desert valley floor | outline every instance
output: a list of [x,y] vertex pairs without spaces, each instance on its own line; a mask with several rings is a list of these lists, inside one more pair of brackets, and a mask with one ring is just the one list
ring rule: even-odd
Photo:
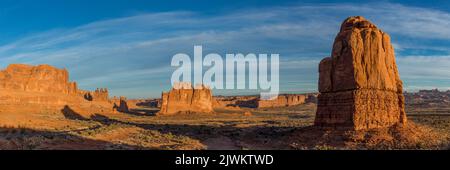
[[[130,113],[95,114],[89,117],[84,117],[74,112],[57,112],[29,114],[25,113],[19,114],[4,112],[0,114],[0,121],[2,125],[0,132],[0,149],[162,149],[166,150],[181,149],[236,149],[240,150],[269,149],[449,149],[450,137],[450,107],[430,107],[418,109],[411,106],[406,107],[410,124],[419,125],[422,131],[433,131],[432,140],[420,140],[421,136],[415,136],[415,128],[409,128],[412,132],[398,134],[391,130],[377,130],[361,132],[354,134],[338,134],[334,131],[317,131],[313,126],[316,106],[313,102],[300,105],[280,108],[260,109],[249,108],[235,109],[216,109],[214,114],[208,114],[202,115],[192,114],[169,116],[154,116],[153,114],[159,110],[155,108],[144,107],[132,109]],[[395,140],[406,134],[407,140]],[[252,115],[244,115],[245,111],[250,111]],[[409,143],[408,140],[416,140]]]

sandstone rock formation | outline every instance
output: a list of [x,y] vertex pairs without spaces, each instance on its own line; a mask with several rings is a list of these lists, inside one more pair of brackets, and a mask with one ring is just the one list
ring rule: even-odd
[[319,88],[318,105],[315,122],[315,125],[320,127],[349,128],[356,130],[384,127],[388,127],[398,123],[406,123],[406,117],[404,109],[404,98],[402,92],[402,81],[400,80],[395,60],[394,50],[391,44],[389,35],[383,32],[370,22],[362,17],[357,16],[347,18],[341,26],[341,29],[335,39],[331,56],[322,60],[319,65]]
[[213,102],[213,107],[218,108],[238,108],[242,107],[255,108],[257,107],[257,102],[259,99],[259,97],[257,96],[215,96]]
[[200,87],[194,88],[188,83],[176,83],[170,92],[163,92],[162,95],[161,110],[156,115],[171,115],[179,113],[213,113],[213,101],[211,89],[202,85]]
[[78,90],[77,90],[79,95],[83,96],[86,100],[93,101],[109,101],[109,93],[107,88],[98,88],[94,91]]
[[317,101],[318,93],[310,93],[305,95],[307,95],[307,97],[305,101],[305,103],[317,103]]
[[310,98],[310,94],[282,94],[271,100],[263,100],[258,96],[215,96],[213,102],[213,106],[216,108],[240,108],[244,107],[251,108],[261,108],[280,107],[284,107],[297,105],[304,104],[306,100]]
[[[40,65],[36,66],[21,64],[11,64],[4,70],[0,70],[0,107],[4,108],[9,111],[20,112],[21,109],[31,109],[37,112],[43,111],[48,112],[53,110],[60,111],[63,107],[75,110],[81,114],[89,112],[100,112],[108,110],[113,107],[112,106],[107,99],[108,93],[106,89],[102,89],[102,92],[94,92],[79,90],[75,82],[69,82],[69,75],[67,69],[60,69],[47,65]],[[92,94],[93,99],[100,99],[95,101],[85,99],[85,94]]]
[[129,112],[129,108],[127,103],[127,99],[125,97],[121,96],[120,96],[119,100],[119,104],[117,105],[115,102],[114,107],[117,111],[125,113]]
[[109,93],[107,88],[97,88],[93,93],[93,100],[96,101],[108,101],[109,99]]
[[4,70],[0,71],[0,88],[5,89],[22,91],[31,92],[43,92],[54,93],[73,94],[77,94],[77,85],[73,82],[69,82],[68,78],[68,74],[67,70],[63,69],[57,69],[51,66],[47,65],[42,65],[34,66],[22,64],[11,64]]
[[297,105],[302,104],[304,104],[306,99],[306,96],[304,95],[286,94],[288,95],[279,95],[275,98],[271,100],[258,100],[257,105],[258,108],[279,107],[284,107]]
[[161,104],[162,100],[160,99],[147,99],[149,100],[141,101],[137,102],[136,105],[139,106],[145,106],[155,108],[160,108],[161,106]]

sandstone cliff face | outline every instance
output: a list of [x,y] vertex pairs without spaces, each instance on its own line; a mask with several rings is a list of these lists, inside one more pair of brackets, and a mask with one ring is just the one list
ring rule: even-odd
[[181,86],[173,88],[170,92],[166,92],[162,93],[162,97],[161,108],[157,115],[171,115],[179,113],[213,113],[213,102],[212,93],[210,89],[204,86],[197,88],[192,88],[192,86],[184,84],[177,84],[174,86]]
[[305,103],[306,97],[305,95],[279,95],[278,97],[272,100],[258,100],[257,107],[259,108],[278,107],[282,107],[293,106]]
[[340,127],[356,129],[366,129],[391,126],[397,123],[406,123],[406,118],[404,107],[404,98],[402,92],[402,81],[400,80],[395,60],[394,50],[390,42],[390,38],[388,34],[383,32],[370,22],[361,16],[347,18],[343,23],[340,31],[335,39],[331,56],[322,60],[319,65],[319,86],[318,107],[316,115],[315,125],[325,127]]
[[0,71],[0,88],[14,90],[34,92],[62,93],[65,94],[76,93],[77,88],[75,83],[69,81],[68,72],[64,69],[58,69],[48,65],[42,65],[34,66],[22,64],[11,64],[4,70]]
[[[4,70],[0,70],[0,107],[17,112],[24,108],[35,110],[35,112],[50,111],[55,110],[59,111],[64,107],[69,107],[83,113],[109,111],[112,105],[108,100],[108,93],[106,89],[94,92],[79,90],[75,82],[69,82],[69,76],[68,71],[64,69],[60,69],[47,65],[40,65],[36,66],[21,64],[11,64]],[[89,100],[84,96],[87,94],[91,94],[91,100]],[[92,97],[100,99],[93,101]]]

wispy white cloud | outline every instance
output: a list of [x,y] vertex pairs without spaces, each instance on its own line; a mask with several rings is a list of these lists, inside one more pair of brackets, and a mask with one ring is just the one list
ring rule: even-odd
[[450,80],[450,55],[448,56],[415,56],[397,57],[397,62],[399,69],[402,78],[411,79],[433,79]]
[[[214,15],[207,15],[186,11],[143,14],[128,17],[99,21],[73,28],[60,28],[37,34],[0,46],[0,66],[4,67],[10,63],[27,63],[34,64],[45,63],[68,68],[71,73],[71,78],[79,82],[82,88],[94,88],[93,86],[108,86],[115,95],[140,94],[132,97],[158,96],[161,90],[166,90],[171,75],[170,60],[175,53],[192,53],[194,45],[203,45],[205,53],[213,52],[221,54],[230,53],[279,53],[281,57],[281,90],[288,91],[303,89],[315,89],[314,85],[317,81],[317,65],[321,58],[329,55],[334,37],[339,29],[340,22],[348,16],[362,15],[371,20],[386,32],[390,33],[395,48],[399,57],[398,62],[402,78],[414,80],[432,76],[441,79],[448,79],[450,69],[445,67],[449,60],[450,30],[450,14],[443,11],[386,3],[364,5],[338,4],[302,5],[261,9],[249,9]],[[427,51],[431,50],[443,53],[441,57],[432,57],[426,54],[420,58],[406,53],[412,50]]]

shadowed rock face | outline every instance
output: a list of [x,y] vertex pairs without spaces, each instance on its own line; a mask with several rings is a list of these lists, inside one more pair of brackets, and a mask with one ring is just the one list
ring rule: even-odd
[[394,50],[391,44],[389,35],[383,32],[369,21],[359,16],[347,18],[343,23],[340,31],[335,39],[331,56],[323,59],[319,65],[319,87],[318,106],[316,116],[315,125],[323,127],[340,127],[356,129],[357,130],[391,126],[397,123],[406,123],[406,117],[404,109],[404,98],[402,92],[402,81],[400,80],[395,60]]
[[162,97],[161,108],[157,115],[170,115],[180,113],[213,113],[213,102],[212,93],[210,89],[204,86],[196,88],[192,88],[190,84],[188,85],[183,83],[174,85],[180,87],[174,88],[169,92],[162,93]]
[[121,112],[129,112],[128,104],[127,103],[127,99],[125,97],[121,96],[120,99],[120,101],[119,106],[117,110]]

